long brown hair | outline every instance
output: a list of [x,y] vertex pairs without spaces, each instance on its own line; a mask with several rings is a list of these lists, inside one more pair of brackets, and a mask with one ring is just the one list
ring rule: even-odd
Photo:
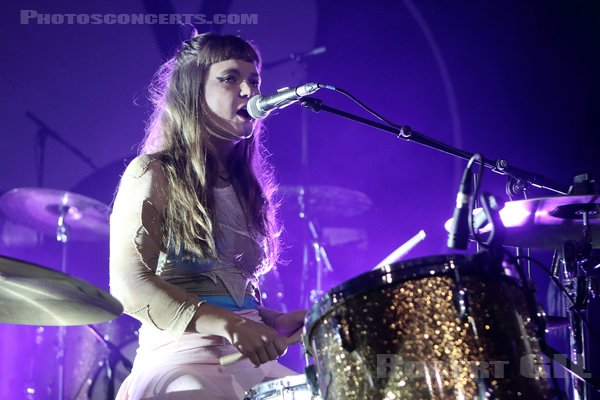
[[[195,257],[218,259],[219,255],[215,244],[216,226],[214,218],[214,186],[218,178],[217,159],[209,141],[209,136],[228,137],[208,117],[204,96],[204,75],[211,64],[232,59],[238,59],[254,63],[260,72],[261,58],[256,48],[238,36],[204,33],[185,41],[182,48],[158,70],[150,87],[150,96],[154,109],[146,129],[146,135],[140,149],[140,154],[155,154],[160,161],[167,177],[169,193],[163,217],[163,244],[186,258]],[[251,137],[241,141],[235,146],[229,163],[226,167],[231,175],[233,186],[244,210],[250,231],[264,248],[263,271],[271,267],[277,259],[279,246],[279,229],[275,216],[275,206],[271,201],[275,188],[272,170],[266,160],[266,151],[261,141],[262,124],[256,123]]]

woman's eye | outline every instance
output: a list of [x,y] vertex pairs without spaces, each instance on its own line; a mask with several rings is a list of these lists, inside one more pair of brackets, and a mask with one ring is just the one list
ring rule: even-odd
[[258,80],[252,80],[251,79],[250,84],[253,86],[257,88],[260,87],[260,81]]
[[223,83],[234,83],[235,81],[235,77],[230,75],[226,75],[228,76],[218,77],[217,78],[218,80]]

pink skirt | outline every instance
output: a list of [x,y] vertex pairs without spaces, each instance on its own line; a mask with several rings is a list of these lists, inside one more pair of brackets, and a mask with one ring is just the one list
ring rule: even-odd
[[[144,325],[140,330],[140,343],[131,373],[120,387],[116,400],[200,400],[224,400],[243,399],[245,392],[262,382],[298,374],[275,361],[264,364],[257,368],[248,360],[243,360],[228,366],[220,366],[219,357],[238,352],[226,339],[219,336],[190,333],[185,334],[176,342],[169,333]],[[255,309],[236,312],[243,317],[260,321],[260,317]]]

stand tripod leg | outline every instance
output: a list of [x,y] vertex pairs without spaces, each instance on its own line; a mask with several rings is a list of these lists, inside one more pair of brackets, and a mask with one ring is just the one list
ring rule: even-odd
[[[587,299],[586,293],[587,287],[587,279],[584,277],[573,278],[573,283],[575,294],[575,302],[569,311],[570,325],[570,345],[571,359],[573,363],[583,369],[587,369],[585,353],[586,353],[586,340],[583,322],[579,313],[584,312]],[[576,400],[586,400],[590,398],[590,394],[587,385],[579,379],[572,379],[573,398]]]

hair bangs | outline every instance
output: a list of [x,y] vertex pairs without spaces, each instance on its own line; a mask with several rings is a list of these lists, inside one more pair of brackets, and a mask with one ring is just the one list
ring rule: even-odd
[[260,72],[262,61],[259,51],[251,44],[236,36],[232,35],[225,35],[223,36],[211,37],[211,40],[206,42],[203,49],[204,51],[203,58],[208,65],[232,59],[237,59],[253,63]]

